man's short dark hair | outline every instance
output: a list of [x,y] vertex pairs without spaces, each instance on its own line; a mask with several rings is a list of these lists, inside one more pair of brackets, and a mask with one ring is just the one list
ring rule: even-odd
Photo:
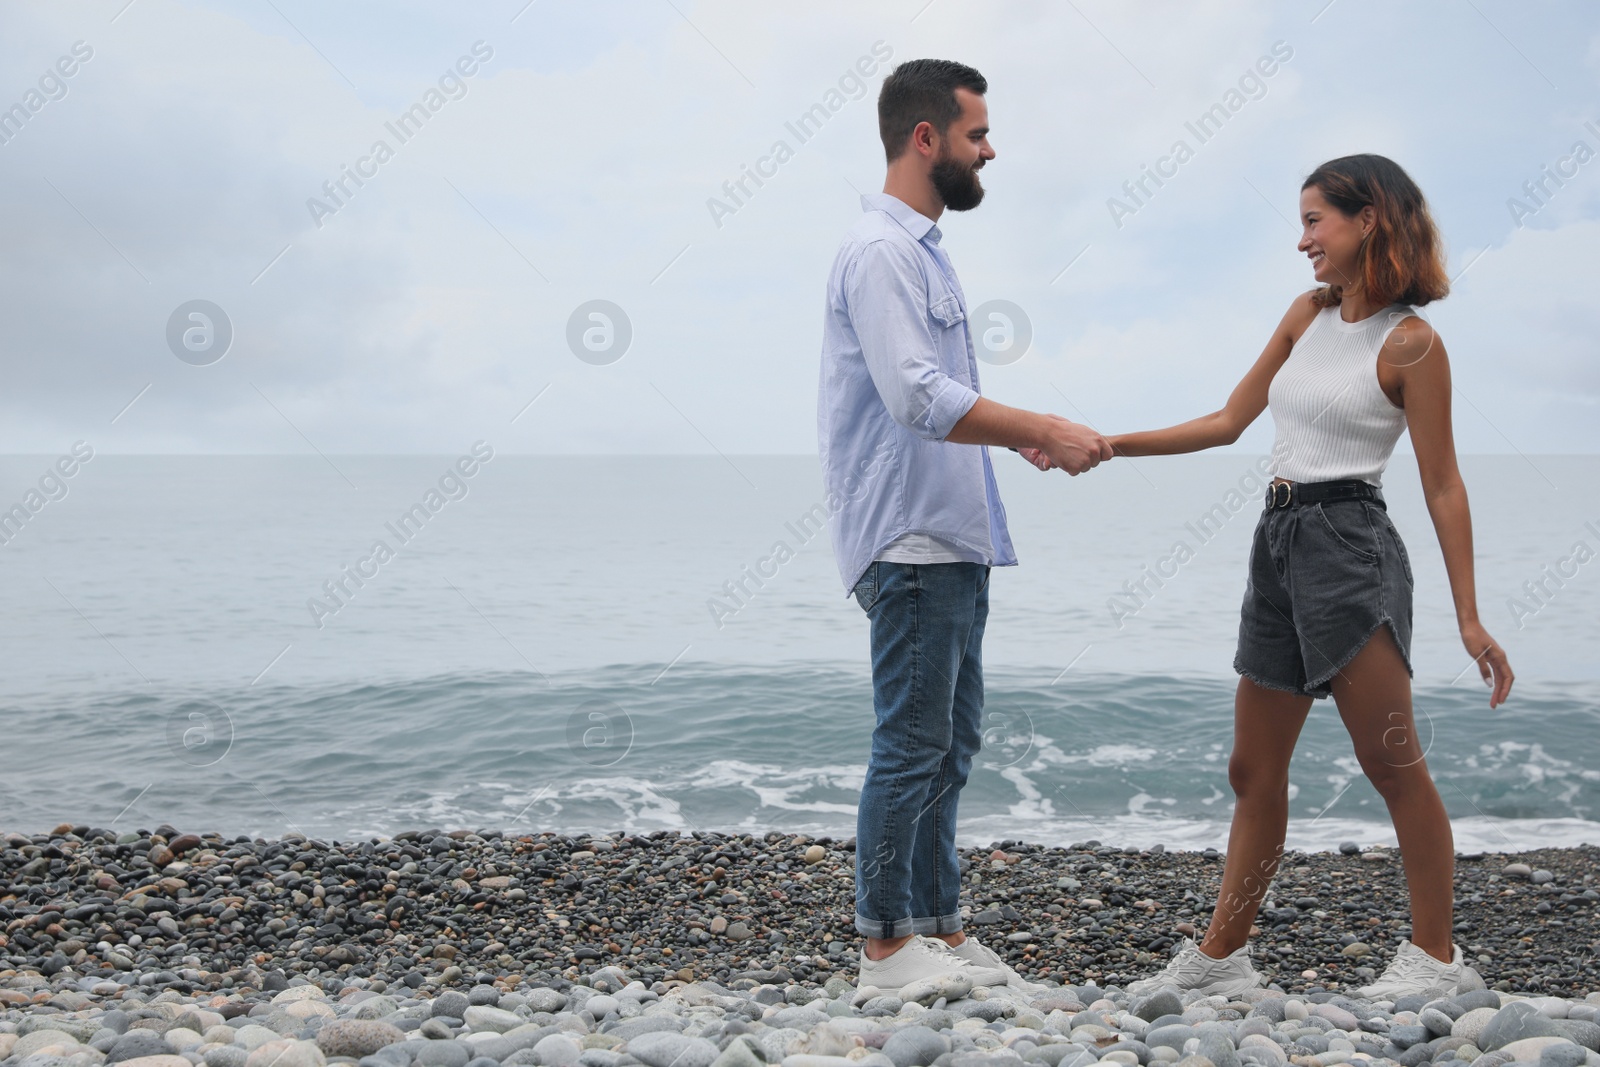
[[987,80],[974,68],[954,61],[935,59],[914,59],[898,65],[882,84],[878,100],[880,135],[885,148],[887,160],[891,162],[903,153],[910,135],[919,123],[927,121],[943,136],[948,127],[962,112],[955,95],[957,87],[964,87],[980,95],[987,94]]

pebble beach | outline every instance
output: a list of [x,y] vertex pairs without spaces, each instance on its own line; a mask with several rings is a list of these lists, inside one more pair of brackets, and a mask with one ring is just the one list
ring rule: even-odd
[[1408,928],[1402,864],[1394,851],[1348,842],[1335,852],[1286,853],[1258,919],[1252,953],[1268,985],[1236,999],[1165,991],[1133,997],[1123,987],[1162,968],[1177,941],[1206,927],[1224,864],[1219,853],[1118,848],[1090,840],[1056,848],[1005,840],[963,850],[963,909],[969,933],[995,949],[1029,982],[1025,989],[936,981],[890,991],[854,987],[860,940],[852,928],[854,841],[780,834],[567,835],[426,829],[356,842],[242,836],[65,825],[43,834],[5,833],[0,853],[0,1063],[4,1067],[326,1067],[532,1067],[783,1067],[1176,1064],[1186,1067],[1328,1067],[1341,1063],[1600,1066],[1600,862],[1595,847],[1458,855],[1456,938],[1481,979],[1456,992],[1366,1002],[1351,993],[1380,972]]

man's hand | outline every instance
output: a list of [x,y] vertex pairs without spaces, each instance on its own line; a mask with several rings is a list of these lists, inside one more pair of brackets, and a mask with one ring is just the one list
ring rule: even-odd
[[1024,447],[1025,448],[1013,449],[1027,461],[1042,471],[1047,471],[1053,468],[1047,456],[1039,448]]
[[1021,454],[1041,470],[1060,468],[1075,476],[1091,469],[1103,461],[1113,458],[1113,450],[1104,437],[1090,427],[1070,421],[1058,415],[1046,414],[1045,438],[1036,448],[1019,450]]
[[943,439],[951,443],[1010,447],[1041,470],[1061,468],[1074,476],[1114,456],[1110,445],[1098,432],[1057,415],[1034,412],[1010,407],[980,396]]

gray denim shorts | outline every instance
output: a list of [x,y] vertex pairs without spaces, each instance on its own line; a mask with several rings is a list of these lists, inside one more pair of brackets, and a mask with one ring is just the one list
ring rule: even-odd
[[1319,697],[1330,696],[1332,679],[1384,624],[1388,624],[1410,674],[1413,577],[1407,552],[1381,501],[1343,500],[1264,510],[1254,531],[1234,669],[1263,687]]

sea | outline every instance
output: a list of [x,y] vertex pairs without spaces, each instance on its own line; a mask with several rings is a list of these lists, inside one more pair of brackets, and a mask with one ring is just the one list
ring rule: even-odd
[[[866,618],[844,589],[833,558],[817,458],[805,456],[537,456],[498,454],[482,444],[439,456],[45,456],[0,456],[0,573],[9,606],[0,615],[0,829],[37,833],[62,823],[357,841],[413,829],[498,828],[510,833],[786,832],[851,837],[873,721]],[[1264,457],[1240,452],[1112,462],[1078,478],[1038,472],[1000,449],[994,459],[1021,565],[993,571],[985,654],[984,748],[960,797],[958,838],[970,846],[1015,841],[1196,849],[1225,846],[1233,800],[1227,781],[1236,677],[1231,668]],[[1600,456],[1463,455],[1472,512],[1479,614],[1507,650],[1517,678],[1509,701],[1496,709],[1458,635],[1452,597],[1414,460],[1398,454],[1383,480],[1391,515],[1406,541],[1415,576],[1414,703],[1419,732],[1461,851],[1510,852],[1600,840]],[[1395,843],[1384,803],[1361,774],[1336,707],[1316,702],[1291,765],[1291,849]]]

